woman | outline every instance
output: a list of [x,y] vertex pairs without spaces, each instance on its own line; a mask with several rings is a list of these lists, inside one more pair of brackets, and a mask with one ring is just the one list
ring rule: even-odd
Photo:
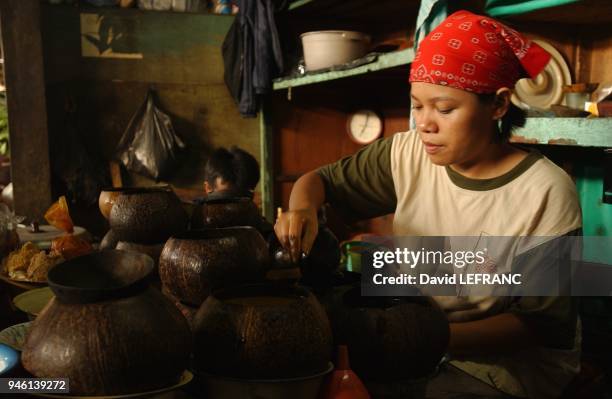
[[[524,124],[524,113],[510,103],[511,90],[519,78],[538,75],[551,57],[543,49],[506,26],[490,18],[460,11],[450,16],[426,37],[420,45],[410,71],[412,107],[416,130],[380,140],[351,156],[302,176],[293,187],[288,210],[277,221],[274,229],[281,242],[297,258],[301,251],[308,253],[317,232],[317,211],[324,202],[334,205],[350,219],[368,218],[394,212],[394,234],[409,236],[535,236],[558,237],[575,233],[581,229],[581,213],[574,184],[566,173],[540,154],[519,149],[508,143],[512,128]],[[451,328],[449,349],[454,365],[509,396],[540,398],[558,396],[579,369],[579,333],[577,329],[576,304],[568,297],[473,298],[469,297],[435,297],[448,315]]]

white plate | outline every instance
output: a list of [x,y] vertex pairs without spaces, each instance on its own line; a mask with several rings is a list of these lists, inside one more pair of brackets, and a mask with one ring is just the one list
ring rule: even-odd
[[[47,225],[40,225],[39,227],[40,233],[32,233],[29,226],[22,225],[18,225],[17,230],[21,243],[24,243],[29,241],[33,242],[41,249],[49,249],[51,245],[51,240],[68,234],[63,231],[58,229],[53,226]],[[74,226],[73,236],[86,237],[87,231],[82,227],[78,226]]]
[[534,39],[533,41],[551,54],[550,61],[543,71],[534,79],[527,78],[519,80],[515,86],[515,92],[512,96],[512,102],[519,107],[526,110],[532,108],[549,109],[551,105],[563,103],[563,86],[572,84],[571,76],[569,68],[562,55],[550,44],[542,40]]

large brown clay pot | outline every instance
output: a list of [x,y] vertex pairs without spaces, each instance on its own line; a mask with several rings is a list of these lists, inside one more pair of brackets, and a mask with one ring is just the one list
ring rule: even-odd
[[123,188],[108,187],[110,188],[103,188],[99,194],[98,203],[99,209],[104,218],[108,220],[110,215],[110,212],[117,196],[119,196],[122,191],[125,189]]
[[264,281],[269,261],[266,243],[258,232],[252,227],[243,226],[230,228],[197,230],[171,237],[166,243],[160,257],[159,266],[159,273],[163,285],[170,293],[184,303],[194,306],[199,306],[213,290],[244,284]]
[[445,314],[431,298],[418,296],[397,298],[385,297],[361,297],[360,286],[354,287],[338,287],[331,296],[322,300],[326,307],[332,326],[335,343],[348,345],[352,367],[357,374],[366,381],[404,381],[432,375],[446,351],[449,340],[449,325]]
[[176,194],[170,188],[162,187],[151,187],[147,188],[126,188],[116,197],[110,212],[109,221],[111,228],[114,232],[118,241],[124,241],[145,244],[156,244],[165,242],[170,236],[181,233],[186,230],[188,222],[188,216]]
[[149,256],[153,259],[154,263],[154,269],[151,275],[158,275],[158,266],[159,258],[163,249],[164,244],[143,244],[133,243],[124,241],[120,241],[115,245],[117,250],[129,251],[138,252]]
[[212,195],[202,203],[197,205],[194,210],[191,219],[191,227],[195,229],[204,228],[217,228],[237,226],[251,226],[259,229],[262,218],[259,210],[257,206],[250,198],[242,197],[234,197],[212,196]]
[[145,277],[153,270],[153,261],[146,255],[123,251],[112,250],[85,255],[58,265],[48,272],[48,282],[56,297],[52,299],[34,322],[24,346],[22,360],[24,367],[35,376],[41,378],[69,378],[71,395],[120,395],[153,390],[177,383],[187,364],[191,348],[190,330],[186,320],[171,302],[157,290],[147,286]]
[[193,322],[195,367],[198,371],[230,377],[243,378],[290,378],[308,376],[327,369],[330,360],[332,339],[329,323],[324,310],[314,296],[307,290],[298,286],[264,284],[239,287],[216,292],[208,297],[197,312]]

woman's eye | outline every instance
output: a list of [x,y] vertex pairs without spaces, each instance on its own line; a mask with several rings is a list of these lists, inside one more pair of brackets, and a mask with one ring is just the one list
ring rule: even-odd
[[413,110],[418,110],[422,109],[422,106],[417,106],[415,105],[410,108]]
[[444,109],[438,110],[439,113],[444,114],[449,114],[454,110],[451,108],[447,109]]

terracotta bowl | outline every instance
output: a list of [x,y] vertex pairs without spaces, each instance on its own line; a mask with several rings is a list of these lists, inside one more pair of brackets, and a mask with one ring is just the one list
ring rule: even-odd
[[242,286],[216,292],[208,297],[196,314],[193,322],[194,342],[194,362],[196,370],[221,376],[240,378],[298,378],[314,374],[326,370],[330,361],[332,338],[329,323],[324,310],[312,293],[299,286],[262,284],[260,285]]
[[269,258],[267,246],[263,238],[254,228],[246,226],[228,228],[196,230],[172,237],[167,241],[160,256],[159,265],[159,272],[162,283],[168,291],[182,302],[194,306],[199,306],[213,290],[249,283],[262,282],[269,265]]
[[149,188],[125,188],[116,198],[110,212],[109,220],[110,226],[119,241],[124,241],[145,244],[156,244],[165,242],[172,235],[181,233],[187,229],[188,221],[188,216],[176,194],[170,188],[162,187],[151,187]]
[[26,370],[40,378],[70,378],[70,394],[91,396],[106,395],[122,395],[150,391],[176,384],[187,366],[191,349],[191,336],[187,321],[171,302],[157,290],[148,286],[145,277],[153,270],[153,260],[145,254],[114,250],[82,256],[55,266],[48,274],[49,284],[56,296],[47,305],[35,320],[23,348],[22,362]]
[[[350,355],[351,368],[365,381],[392,381],[416,379],[431,375],[445,354],[449,340],[449,325],[445,314],[437,304],[429,297],[419,296],[395,298],[391,297],[372,297],[362,296],[359,285],[350,287],[337,287],[327,299],[323,300],[331,322],[336,344],[347,344]],[[407,363],[401,359],[413,359]]]
[[258,207],[250,198],[242,197],[234,197],[212,196],[202,203],[197,205],[193,212],[191,220],[191,225],[193,229],[206,228],[217,228],[237,226],[250,226],[258,228],[261,222],[261,214]]

